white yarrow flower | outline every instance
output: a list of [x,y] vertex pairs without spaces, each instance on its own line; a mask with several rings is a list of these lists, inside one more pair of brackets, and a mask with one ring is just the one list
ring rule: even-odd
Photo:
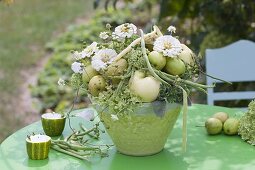
[[115,31],[113,33],[113,39],[118,39],[116,40],[122,41],[126,38],[130,38],[132,35],[137,33],[137,28],[134,24],[128,23],[124,23],[126,24],[123,24],[115,28]]
[[106,39],[109,37],[108,32],[101,32],[99,36],[100,38],[105,40]]
[[59,86],[65,86],[65,80],[64,80],[61,78],[59,78],[58,83]]
[[176,33],[176,27],[175,27],[171,25],[172,26],[170,26],[167,28],[168,32],[172,33]]
[[90,109],[86,109],[81,112],[75,114],[75,116],[80,117],[88,121],[90,121],[94,120],[95,116],[94,115],[94,110]]
[[83,64],[78,62],[74,62],[73,64],[72,62],[71,69],[76,73],[83,73],[84,64],[83,66]]
[[117,54],[115,50],[111,49],[102,49],[98,51],[92,59],[92,62],[91,63],[93,68],[98,71],[107,67],[107,65],[111,64],[117,56]]
[[101,60],[97,59],[94,60],[92,60],[91,63],[92,67],[97,71],[102,70],[100,69],[105,69],[107,66],[108,65]]
[[98,51],[97,42],[93,42],[93,43],[85,48],[81,53],[81,58],[90,57]]
[[170,35],[167,35],[159,37],[155,40],[153,50],[158,52],[162,52],[164,56],[172,57],[176,57],[181,51],[182,49],[181,44],[178,39],[175,38]]
[[119,120],[118,116],[114,114],[111,114],[111,118],[114,122],[115,121]]

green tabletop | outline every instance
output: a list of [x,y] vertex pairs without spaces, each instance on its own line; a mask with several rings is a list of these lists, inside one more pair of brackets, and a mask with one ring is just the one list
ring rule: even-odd
[[[114,146],[109,152],[109,157],[103,158],[94,158],[89,162],[83,161],[61,153],[51,150],[48,159],[40,161],[32,160],[28,159],[26,152],[25,139],[27,134],[33,132],[39,133],[43,131],[41,126],[41,122],[34,123],[18,131],[9,137],[1,144],[0,153],[0,169],[3,170],[14,169],[21,170],[25,169],[60,170],[73,170],[77,169],[100,170],[187,170],[185,169],[193,170],[248,170],[255,169],[255,148],[241,140],[240,136],[228,136],[224,135],[208,136],[204,128],[195,126],[203,124],[206,119],[215,112],[222,111],[226,112],[233,116],[240,111],[234,109],[196,104],[190,107],[189,106],[188,119],[188,134],[187,153],[181,153],[181,121],[182,123],[181,115],[178,120],[173,131],[169,137],[164,150],[156,155],[144,157],[134,157],[123,155],[117,152]],[[108,136],[106,135],[102,137],[102,141],[107,143],[111,142]],[[72,123],[77,124],[84,121],[82,120],[73,118]],[[70,134],[70,129],[66,127],[63,134],[65,136]],[[88,124],[85,120],[84,124]]]

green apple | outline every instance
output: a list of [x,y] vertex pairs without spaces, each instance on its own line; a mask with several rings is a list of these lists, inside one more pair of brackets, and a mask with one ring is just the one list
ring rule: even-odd
[[105,74],[108,76],[117,76],[122,75],[127,68],[128,64],[126,60],[124,59],[120,59],[116,62],[115,62],[108,66]]
[[148,76],[146,77],[145,73],[140,71],[136,71],[129,81],[129,89],[136,95],[141,98],[142,102],[150,102],[154,101],[158,97],[160,89],[160,81],[159,81],[152,76]]
[[175,58],[167,57],[166,66],[165,64],[164,70],[168,73],[172,75],[180,75],[184,73],[186,69],[185,70],[185,65],[183,61],[177,58]]
[[91,78],[99,74],[98,73],[91,65],[89,65],[85,67],[84,70],[82,77],[83,81],[87,83],[91,80]]
[[149,53],[148,57],[150,62],[156,69],[160,70],[164,68],[166,64],[166,57],[163,56],[163,54],[156,51],[153,51]]
[[195,56],[191,49],[189,49],[186,45],[182,44],[181,43],[182,51],[178,56],[179,60],[180,59],[187,64],[192,65],[194,65],[195,64],[194,57]]
[[104,78],[100,75],[98,75],[94,76],[89,82],[88,87],[90,93],[94,96],[98,96],[100,92],[104,91],[106,86],[106,83]]

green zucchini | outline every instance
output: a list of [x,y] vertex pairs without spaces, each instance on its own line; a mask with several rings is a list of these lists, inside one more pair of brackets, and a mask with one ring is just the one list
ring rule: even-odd
[[47,159],[48,157],[50,147],[51,143],[51,138],[49,136],[45,135],[34,135],[27,137],[26,142],[27,153],[29,158],[33,160],[38,160]]
[[57,113],[46,113],[42,115],[41,118],[43,129],[46,135],[53,137],[56,136],[60,136],[62,133],[64,129],[65,125],[66,117],[62,117],[62,115]]

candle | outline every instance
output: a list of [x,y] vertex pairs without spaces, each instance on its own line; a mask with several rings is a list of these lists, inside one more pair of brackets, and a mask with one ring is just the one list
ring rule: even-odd
[[60,136],[64,130],[66,117],[63,117],[63,115],[58,113],[54,113],[54,112],[52,113],[46,113],[41,116],[41,119],[44,132],[49,136],[53,137],[56,136]]

